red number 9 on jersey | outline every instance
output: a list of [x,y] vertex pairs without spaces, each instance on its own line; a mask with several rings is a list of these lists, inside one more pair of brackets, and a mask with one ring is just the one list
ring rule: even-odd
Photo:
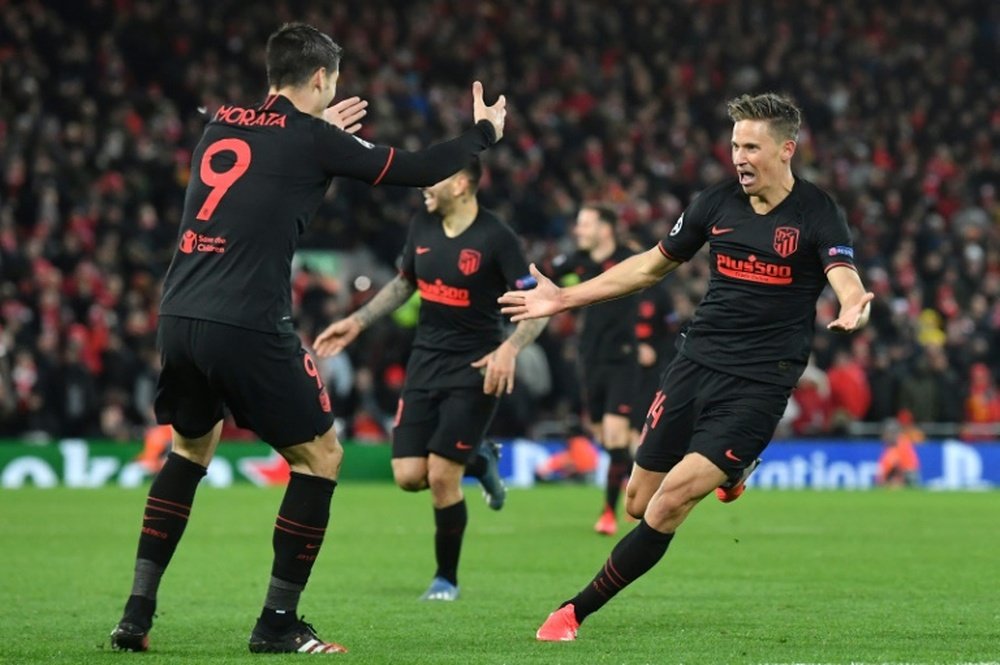
[[[228,190],[249,168],[251,161],[251,149],[248,143],[240,139],[228,138],[213,142],[205,151],[201,160],[200,169],[200,179],[208,186],[212,188],[196,217],[200,222],[209,220],[216,207]],[[213,170],[211,162],[213,156],[222,151],[230,151],[235,153],[236,159],[230,168],[221,172]]]

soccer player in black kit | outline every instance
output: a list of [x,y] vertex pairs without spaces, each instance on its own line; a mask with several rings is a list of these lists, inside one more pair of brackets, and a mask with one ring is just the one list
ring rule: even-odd
[[[634,295],[593,305],[584,312],[579,344],[579,365],[583,380],[584,405],[590,433],[608,452],[610,458],[606,477],[604,506],[594,528],[597,533],[610,536],[617,532],[617,509],[623,483],[628,476],[632,462],[630,454],[632,412],[639,383],[639,371],[635,330],[638,301]],[[617,214],[605,205],[590,204],[583,206],[578,213],[573,232],[579,251],[571,255],[555,257],[553,267],[561,285],[568,286],[593,278],[630,257],[634,253],[616,240]]]
[[575,640],[579,624],[660,560],[681,523],[700,500],[717,489],[725,501],[740,495],[746,475],[769,442],[811,351],[817,298],[829,282],[840,304],[839,317],[827,326],[837,332],[850,333],[866,324],[873,294],[866,292],[853,264],[851,237],[843,214],[828,193],[793,173],[791,163],[800,124],[800,110],[787,99],[771,93],[734,99],[727,106],[733,123],[731,153],[738,177],[707,188],[689,206],[658,245],[577,286],[561,290],[531,266],[539,285],[532,291],[507,292],[500,300],[516,322],[631,294],[657,282],[708,243],[712,270],[709,287],[650,406],[627,492],[628,513],[643,519],[617,545],[592,581],[547,618],[535,635],[541,641]]
[[522,321],[505,341],[497,298],[508,288],[526,286],[525,280],[531,280],[516,234],[493,213],[478,206],[476,195],[481,173],[477,159],[458,173],[424,190],[425,211],[415,216],[401,256],[400,274],[379,291],[371,301],[349,317],[331,324],[313,343],[319,356],[334,355],[353,341],[370,323],[402,306],[416,290],[422,299],[416,333],[393,433],[393,475],[399,487],[407,491],[430,490],[434,511],[436,572],[422,600],[454,601],[459,593],[457,570],[468,513],[461,485],[467,462],[483,462],[474,456],[497,410],[499,397],[513,390],[516,355],[539,335],[548,319]]
[[122,618],[110,636],[113,648],[146,651],[160,582],[186,526],[197,486],[217,448],[225,404],[239,425],[251,429],[288,461],[292,474],[273,529],[273,566],[263,608],[248,642],[251,652],[336,653],[346,649],[322,640],[297,615],[298,602],[323,541],[343,450],[334,434],[330,402],[312,356],[302,348],[291,321],[290,284],[291,262],[298,241],[335,176],[345,176],[376,184],[427,186],[452,173],[502,136],[505,100],[486,107],[478,81],[473,88],[474,127],[456,138],[416,153],[369,144],[351,135],[363,113],[363,103],[353,98],[328,109],[335,95],[341,50],[330,37],[305,24],[287,24],[269,36],[266,58],[270,94],[258,107],[223,106],[213,115],[194,153],[175,254],[165,280],[157,335],[163,365],[154,405],[158,422],[173,427],[173,450],[149,489],[139,541],[133,584]]

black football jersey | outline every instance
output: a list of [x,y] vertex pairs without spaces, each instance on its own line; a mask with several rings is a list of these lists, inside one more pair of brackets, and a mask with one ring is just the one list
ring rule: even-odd
[[678,341],[678,351],[690,359],[719,371],[759,381],[791,387],[796,384],[809,358],[815,326],[816,301],[827,283],[826,272],[837,265],[854,268],[852,239],[843,214],[830,195],[811,183],[796,176],[793,189],[783,201],[766,215],[757,214],[735,178],[708,188],[691,203],[658,247],[667,258],[686,262],[708,241],[712,271],[708,291],[696,311],[689,327]]
[[222,105],[208,124],[194,152],[179,233],[178,246],[165,279],[160,314],[209,320],[272,333],[292,330],[290,286],[291,262],[300,237],[315,213],[333,177],[345,176],[373,183],[428,186],[456,172],[495,139],[492,128],[485,120],[458,138],[412,153],[385,146],[373,145],[344,132],[321,119],[301,112],[285,97],[273,94],[258,109]]
[[503,340],[503,320],[497,300],[506,290],[525,288],[533,283],[516,234],[491,211],[480,208],[477,217],[469,227],[456,237],[447,237],[440,217],[426,212],[418,213],[412,222],[401,257],[400,272],[416,286],[421,298],[417,330],[407,370],[408,385],[424,388],[465,387],[482,385],[481,372],[469,365],[496,348]]
[[[583,318],[579,344],[580,361],[585,365],[631,361],[635,360],[636,346],[635,328],[638,297],[634,294],[629,296],[588,306],[581,313]],[[594,261],[588,252],[580,251],[568,256],[559,256],[552,263],[559,283],[565,287],[591,279],[633,255],[631,251],[619,244],[610,257],[599,263]]]

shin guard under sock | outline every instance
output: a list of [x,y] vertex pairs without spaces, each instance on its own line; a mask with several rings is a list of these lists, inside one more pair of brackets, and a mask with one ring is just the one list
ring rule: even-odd
[[208,469],[172,452],[151,485],[144,510],[143,521],[137,551],[137,559],[132,594],[155,599],[161,576],[168,565],[185,530],[198,484]]
[[434,508],[435,524],[435,550],[437,565],[436,576],[446,579],[453,585],[457,585],[457,571],[464,532],[468,521],[468,516],[466,503],[463,499],[457,503],[441,509]]
[[583,589],[572,599],[563,604],[573,603],[577,620],[581,622],[590,614],[598,610],[622,589],[652,568],[664,555],[673,537],[673,533],[665,534],[653,529],[643,520],[617,544],[602,568],[588,586]]
[[329,519],[331,499],[337,484],[335,480],[294,472],[293,471],[277,516],[272,539],[274,554],[272,577],[265,601],[265,608],[294,617],[300,595],[307,582],[323,541]]

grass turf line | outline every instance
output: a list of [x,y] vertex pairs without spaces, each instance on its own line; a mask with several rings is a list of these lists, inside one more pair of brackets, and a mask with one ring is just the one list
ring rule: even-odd
[[[616,541],[590,531],[602,500],[599,489],[557,486],[513,492],[501,513],[488,511],[474,488],[469,488],[470,522],[460,569],[461,600],[448,605],[417,602],[434,572],[430,497],[408,495],[389,485],[358,484],[339,487],[333,503],[331,527],[300,609],[324,638],[344,643],[352,652],[338,659],[360,663],[946,663],[995,661],[1000,622],[997,594],[1000,493],[860,492],[750,492],[728,507],[709,497],[683,526],[663,561],[584,624],[577,643],[540,645],[532,636],[545,615],[590,580]],[[282,491],[243,487],[226,490],[200,489],[185,538],[162,584],[151,652],[140,655],[111,653],[106,642],[128,592],[144,490],[3,490],[0,500],[0,663],[117,663],[136,658],[143,663],[250,663],[262,660],[246,651],[246,640],[263,597],[271,560],[270,533]],[[264,657],[270,663],[298,660],[299,656]]]

